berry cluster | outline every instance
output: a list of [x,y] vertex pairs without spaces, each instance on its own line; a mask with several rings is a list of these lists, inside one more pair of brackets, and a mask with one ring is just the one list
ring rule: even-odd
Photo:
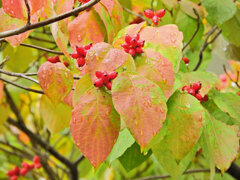
[[154,24],[156,27],[163,16],[164,16],[166,12],[165,9],[161,9],[157,11],[153,11],[149,9],[147,10],[145,10],[144,13],[147,18],[152,19],[153,24]]
[[[52,57],[48,57],[47,60],[48,61],[52,63],[56,63],[61,62],[59,56],[56,56]],[[69,65],[69,63],[65,61],[64,64],[67,68]]]
[[208,101],[208,97],[206,94],[203,98],[202,96],[199,92],[202,86],[200,81],[199,81],[197,82],[196,82],[192,84],[189,86],[185,85],[182,89],[182,90],[188,92],[186,93],[190,94],[195,97],[201,102],[204,101]]
[[87,54],[87,52],[92,46],[92,44],[89,44],[83,47],[83,46],[78,47],[77,45],[76,49],[76,53],[72,53],[71,56],[72,58],[77,59],[77,63],[79,67],[83,67],[84,66],[86,62],[85,58]]
[[125,36],[125,43],[121,45],[124,49],[125,52],[128,53],[134,57],[136,54],[140,54],[143,53],[142,47],[143,49],[145,42],[144,40],[140,40],[140,36],[139,33],[137,34],[132,37],[127,34]]
[[90,1],[91,0],[78,0],[79,2],[84,4]]
[[109,73],[108,73],[105,71],[96,71],[96,73],[95,74],[98,79],[94,82],[94,86],[97,87],[107,86],[105,87],[109,90],[111,90],[112,84],[112,80],[116,78],[118,74],[118,73],[114,71]]
[[182,59],[186,65],[188,65],[190,61],[188,58],[184,57],[182,57]]
[[11,170],[10,170],[7,172],[7,176],[11,177],[10,178],[10,180],[17,180],[19,176],[25,176],[29,171],[35,169],[33,168],[40,169],[41,167],[40,157],[38,156],[34,156],[33,160],[33,164],[29,164],[25,162],[22,162],[22,168],[20,168],[17,166],[16,166]]

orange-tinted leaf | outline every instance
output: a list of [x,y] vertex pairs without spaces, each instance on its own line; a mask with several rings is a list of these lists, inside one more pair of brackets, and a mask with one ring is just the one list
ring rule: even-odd
[[24,144],[28,144],[30,141],[30,139],[24,132],[20,131],[19,136],[19,140],[23,142]]
[[[2,8],[0,10],[0,32],[9,30],[18,28],[23,26],[26,25],[27,21],[26,20],[16,19],[18,18],[13,18],[9,16],[5,13],[4,12]],[[20,44],[26,37],[27,39],[27,37],[31,31],[28,31],[19,35],[15,35],[10,37],[7,37],[6,40],[9,41],[12,46],[16,46]],[[34,23],[38,21],[38,15],[36,14],[32,16],[31,17],[31,22]]]
[[71,10],[72,9],[74,4],[74,0],[57,0],[55,5],[56,9],[56,11],[55,9],[56,14],[60,14]]
[[41,98],[40,103],[40,112],[43,119],[47,127],[51,132],[52,133],[56,133],[60,131],[69,126],[69,123],[71,119],[71,114],[72,108],[68,105],[64,103],[59,103],[55,105],[53,104],[49,98],[45,95],[44,94]]
[[4,85],[2,81],[0,81],[0,104],[3,96],[3,89]]
[[[2,0],[2,6],[5,12],[9,15],[16,18],[21,19],[27,19],[27,11],[26,6],[24,0]],[[28,3],[30,7],[31,15],[33,15],[34,14],[45,6],[47,2],[46,0],[28,0]]]
[[147,49],[143,52],[145,52],[145,56],[136,61],[137,68],[137,72],[138,72],[143,76],[156,83],[161,88],[166,99],[168,99],[172,93],[174,82],[175,76],[173,68],[171,63],[168,59],[164,57],[159,53],[150,49]]
[[87,70],[92,79],[95,79],[95,72],[98,71],[105,71],[110,72],[115,70],[122,66],[128,59],[132,61],[133,61],[132,57],[128,54],[123,51],[123,50],[112,48],[113,47],[109,44],[102,42],[103,43],[98,43],[93,46],[88,52],[86,60]]
[[166,101],[161,90],[159,86],[139,75],[136,73],[124,72],[119,74],[117,78],[113,81],[112,94],[113,102],[116,109],[119,113],[121,117],[125,122],[127,126],[130,130],[139,144],[142,148],[146,147],[150,140],[156,135],[163,125],[166,117],[167,110]]
[[69,91],[71,92],[65,97],[64,102],[69,105],[69,106],[73,108],[73,96],[74,90],[71,90],[73,91]]
[[53,64],[49,62],[44,62],[46,63],[42,64],[38,71],[38,75],[39,83],[44,92],[55,105],[60,102],[64,100],[64,99],[68,94],[71,90],[73,85],[73,76],[70,71],[70,70],[65,67],[62,63],[59,63]]
[[77,104],[72,112],[72,119],[70,124],[70,128],[74,141],[76,145],[87,159],[88,159],[95,168],[98,168],[101,163],[105,160],[111,151],[117,139],[119,133],[120,125],[120,121],[119,116],[115,110],[112,104],[111,96],[107,93],[97,88],[93,88],[81,95],[79,100]]
[[91,43],[96,43],[104,41],[104,36],[105,32],[104,25],[97,13],[93,10],[92,9],[91,11],[80,13],[77,18],[76,18],[68,24],[69,36],[70,43],[73,49],[75,49],[76,46],[80,46],[83,44]]

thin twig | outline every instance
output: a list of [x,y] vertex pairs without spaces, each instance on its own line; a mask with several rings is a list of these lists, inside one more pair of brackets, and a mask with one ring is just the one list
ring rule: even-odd
[[27,25],[25,26],[29,26],[31,23],[31,12],[30,7],[28,3],[28,0],[24,0],[25,2],[25,3],[27,10],[28,17],[27,21]]
[[23,86],[15,83],[7,80],[0,77],[0,80],[4,81],[6,83],[10,84],[14,86],[25,90],[28,91],[40,94],[44,94],[44,92],[42,91],[29,88]]
[[[137,180],[148,180],[159,179],[163,179],[171,177],[170,175],[160,175],[156,176],[151,176],[142,178],[134,179]],[[210,172],[210,169],[196,169],[192,170],[189,170],[183,173],[184,174],[200,173],[206,172]]]
[[197,17],[197,27],[194,33],[190,39],[185,45],[182,50],[183,52],[189,44],[190,44],[197,34],[199,30],[200,26],[200,17],[197,11],[195,11],[197,10],[193,8],[193,10],[195,14]]
[[232,79],[232,78],[227,71],[225,64],[224,63],[223,68],[225,73],[231,81],[235,83],[238,88],[240,88],[240,84],[238,83],[239,75],[239,71],[237,71],[237,80]]
[[0,63],[0,69],[10,58],[8,56]]
[[44,39],[38,37],[32,36],[27,37],[30,39],[31,39],[44,42],[54,44],[56,44],[56,42],[50,40]]
[[24,75],[25,74],[19,73],[15,73],[7,71],[0,69],[0,73],[10,76],[18,77],[26,79],[36,83],[39,84],[37,80],[34,79]]
[[81,12],[91,7],[100,1],[101,0],[92,0],[87,3],[86,3],[81,6],[69,11],[58,15],[48,19],[35,23],[11,30],[5,31],[0,33],[0,38],[3,38],[11,36],[20,34],[30,30],[38,28],[43,26],[48,25],[53,23],[64,19]]
[[154,10],[154,6],[153,8],[154,0],[151,0],[151,10],[155,11]]

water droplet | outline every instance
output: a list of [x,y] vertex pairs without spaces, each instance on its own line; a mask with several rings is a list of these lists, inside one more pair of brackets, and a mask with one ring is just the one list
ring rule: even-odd
[[79,147],[80,145],[80,143],[77,143],[76,146]]
[[190,108],[190,104],[186,104],[186,107],[189,108]]
[[78,41],[81,41],[81,35],[78,35],[77,38]]
[[227,51],[227,47],[224,47],[223,50],[226,51]]
[[233,87],[237,87],[236,83],[235,82],[231,82],[231,86]]
[[146,156],[148,153],[149,152],[144,152],[144,156]]

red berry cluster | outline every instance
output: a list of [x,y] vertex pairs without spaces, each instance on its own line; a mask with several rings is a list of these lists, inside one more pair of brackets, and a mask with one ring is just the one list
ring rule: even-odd
[[25,176],[29,171],[35,169],[33,168],[40,169],[41,167],[40,157],[38,156],[34,156],[33,160],[33,164],[29,164],[25,162],[22,162],[22,168],[20,168],[17,166],[16,166],[11,170],[10,170],[7,172],[7,176],[11,177],[10,178],[10,180],[17,180],[19,176]]
[[83,47],[83,46],[78,47],[77,45],[76,49],[76,53],[72,53],[71,56],[72,58],[77,59],[77,63],[79,67],[83,67],[84,66],[86,61],[85,58],[87,54],[87,52],[92,46],[91,42],[90,44],[87,45]]
[[202,86],[200,81],[199,81],[197,82],[196,82],[192,84],[189,86],[185,85],[182,89],[182,90],[188,92],[186,93],[190,94],[195,97],[201,102],[204,101],[208,101],[208,97],[206,94],[203,98],[202,96],[199,92]]
[[184,57],[182,57],[182,59],[186,65],[188,65],[190,61],[188,58]]
[[125,36],[125,43],[121,45],[124,49],[125,52],[128,53],[134,57],[136,54],[140,54],[143,53],[142,47],[143,49],[145,42],[144,40],[140,40],[140,35],[138,34],[140,33],[136,34],[132,37],[127,34]]
[[91,0],[78,0],[79,2],[84,4],[90,1]]
[[112,84],[112,80],[116,78],[118,74],[118,73],[114,71],[109,73],[108,73],[105,71],[96,71],[96,73],[95,74],[98,79],[94,82],[94,86],[97,87],[107,86],[105,87],[109,90],[111,90]]
[[[48,57],[47,60],[48,61],[52,63],[56,63],[61,62],[59,56],[56,56],[52,57]],[[67,68],[69,65],[69,63],[65,61],[64,64]]]
[[163,16],[164,16],[166,12],[165,9],[161,9],[157,11],[153,11],[149,9],[147,10],[145,10],[144,13],[147,18],[152,19],[153,24],[154,24],[156,27]]

